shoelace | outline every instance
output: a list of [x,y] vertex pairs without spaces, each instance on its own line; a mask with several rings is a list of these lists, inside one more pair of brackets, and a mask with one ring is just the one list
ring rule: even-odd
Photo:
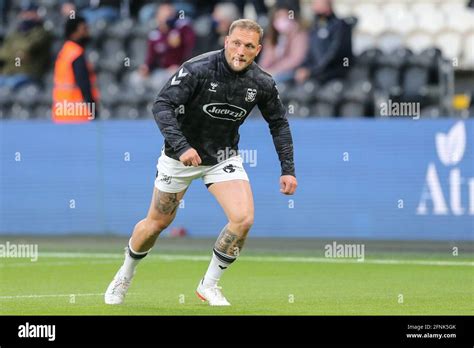
[[225,299],[221,292],[222,287],[218,286],[214,286],[209,288],[209,290],[220,300],[225,300]]
[[116,293],[117,289],[118,291],[127,289],[130,284],[130,280],[126,280],[128,279],[125,277],[120,277],[115,283],[113,288],[111,292]]

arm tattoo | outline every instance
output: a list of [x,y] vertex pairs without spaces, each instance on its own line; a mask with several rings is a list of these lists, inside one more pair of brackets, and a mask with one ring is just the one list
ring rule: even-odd
[[177,193],[170,193],[158,191],[158,193],[155,199],[155,208],[161,213],[167,215],[173,215],[175,212],[179,204],[179,202],[177,198]]
[[227,255],[233,256],[237,257],[239,254],[244,244],[245,240],[245,236],[240,236],[230,231],[226,226],[222,231],[219,236],[215,244],[215,249]]

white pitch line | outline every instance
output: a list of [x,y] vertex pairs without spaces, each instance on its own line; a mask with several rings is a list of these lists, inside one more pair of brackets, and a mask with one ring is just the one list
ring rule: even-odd
[[36,298],[57,297],[61,297],[82,296],[101,296],[105,294],[103,293],[92,293],[76,294],[73,293],[69,294],[56,294],[30,295],[18,295],[4,296],[0,296],[0,299],[9,299],[28,298]]
[[98,260],[100,261],[93,260],[95,261],[63,261],[41,262],[37,262],[39,261],[32,262],[14,263],[0,264],[0,268],[19,267],[25,267],[37,265],[40,266],[59,266],[80,265],[84,265],[107,264],[115,264],[118,262],[115,260]]
[[[285,262],[308,263],[332,263],[355,264],[370,264],[393,265],[413,265],[436,266],[474,266],[474,262],[468,261],[453,261],[431,260],[411,260],[389,259],[365,259],[363,262],[356,259],[331,258],[317,257],[305,257],[265,256],[241,256],[239,261],[268,262]],[[123,253],[90,253],[42,252],[39,257],[54,258],[65,258],[112,259],[123,259]],[[197,256],[177,254],[157,254],[148,256],[150,258],[168,261],[210,261],[210,256]],[[8,263],[4,265],[8,268]],[[35,264],[42,264],[37,262]],[[33,263],[26,263],[31,265]]]

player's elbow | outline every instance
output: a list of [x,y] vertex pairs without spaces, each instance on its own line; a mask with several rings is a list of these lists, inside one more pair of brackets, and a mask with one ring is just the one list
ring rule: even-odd
[[155,101],[152,107],[152,112],[155,119],[157,121],[159,120],[159,116],[163,109],[164,111],[162,102],[158,101]]

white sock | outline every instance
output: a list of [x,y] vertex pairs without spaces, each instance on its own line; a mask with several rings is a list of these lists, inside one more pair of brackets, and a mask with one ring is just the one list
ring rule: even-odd
[[[122,271],[124,275],[128,278],[134,277],[133,276],[135,272],[135,269],[139,262],[148,254],[151,249],[145,252],[137,252],[132,249],[130,241],[129,240],[128,249],[125,255],[125,259],[122,267]],[[133,258],[131,255],[132,253],[134,256]]]
[[214,249],[210,263],[207,271],[203,279],[203,285],[206,287],[216,286],[221,277],[223,273],[230,265],[237,258],[222,253]]

